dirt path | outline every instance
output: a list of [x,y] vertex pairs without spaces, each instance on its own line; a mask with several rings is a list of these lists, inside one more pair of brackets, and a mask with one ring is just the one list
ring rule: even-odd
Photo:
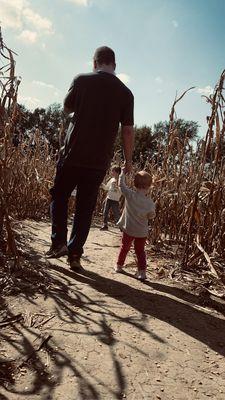
[[[152,400],[156,399],[169,400],[225,399],[225,319],[219,313],[197,305],[196,296],[165,281],[157,281],[150,273],[148,282],[144,284],[133,279],[134,266],[128,266],[126,275],[114,274],[113,268],[118,250],[120,235],[117,229],[112,228],[107,232],[100,232],[98,227],[93,227],[88,238],[83,264],[87,272],[82,275],[70,271],[65,259],[46,261],[42,254],[49,248],[49,224],[43,223],[25,222],[24,229],[31,240],[27,242],[28,250],[33,252],[33,260],[41,276],[46,276],[41,294],[33,287],[29,292],[29,282],[24,279],[24,294],[10,299],[8,315],[18,315],[18,322],[1,329],[0,337],[1,341],[0,360],[5,358],[16,361],[3,364],[7,383],[0,390],[0,399],[17,400],[23,399],[34,400],[84,400],[107,399]],[[19,313],[22,313],[23,319],[19,320]],[[127,261],[133,261],[132,254]]]

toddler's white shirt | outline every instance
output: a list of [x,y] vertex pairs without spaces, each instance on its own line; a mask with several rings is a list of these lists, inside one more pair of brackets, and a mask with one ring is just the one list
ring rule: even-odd
[[102,188],[107,191],[108,191],[107,196],[108,199],[116,201],[120,201],[119,200],[121,196],[121,192],[118,186],[118,184],[116,178],[112,177],[107,183],[108,184],[102,184]]

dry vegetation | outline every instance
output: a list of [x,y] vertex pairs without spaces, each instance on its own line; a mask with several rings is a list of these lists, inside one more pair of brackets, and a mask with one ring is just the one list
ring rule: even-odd
[[[211,105],[211,115],[207,118],[208,128],[204,139],[200,141],[195,151],[188,149],[188,136],[183,145],[179,139],[176,123],[175,107],[177,102],[181,100],[187,91],[174,101],[170,115],[170,127],[167,145],[163,161],[146,162],[146,169],[151,171],[154,177],[152,195],[157,205],[157,215],[151,230],[150,237],[151,242],[158,248],[169,242],[177,246],[177,256],[180,262],[177,266],[178,270],[188,270],[197,271],[213,280],[225,283],[225,159],[224,143],[225,123],[224,102],[223,91],[225,75],[224,70],[212,95],[206,99]],[[11,226],[12,219],[34,218],[38,219],[48,215],[49,196],[48,189],[51,184],[54,172],[55,160],[49,153],[48,147],[41,142],[38,128],[36,132],[37,144],[36,149],[31,149],[28,143],[15,147],[12,143],[12,137],[20,112],[17,106],[17,92],[20,81],[15,75],[15,64],[13,52],[5,46],[0,35],[0,47],[2,66],[0,72],[0,171],[0,228],[1,244],[6,236],[7,247],[6,253],[11,254],[16,264],[20,262]],[[103,197],[99,196],[96,212],[100,211]],[[3,250],[0,254],[3,258]]]
[[224,70],[212,96],[206,98],[211,106],[211,115],[207,118],[208,128],[205,138],[201,140],[195,152],[185,152],[185,146],[181,146],[176,129],[176,120],[174,119],[175,105],[183,96],[186,92],[178,99],[173,104],[170,116],[170,129],[167,146],[162,165],[159,169],[157,161],[154,165],[145,166],[151,170],[155,178],[153,196],[157,203],[157,214],[151,236],[154,242],[159,241],[162,237],[167,238],[179,244],[182,249],[180,255],[182,268],[191,269],[198,267],[203,268],[207,265],[208,273],[213,277],[218,278],[218,275],[225,282],[224,268],[225,248],[225,161],[224,143],[225,121],[223,89],[225,75]]

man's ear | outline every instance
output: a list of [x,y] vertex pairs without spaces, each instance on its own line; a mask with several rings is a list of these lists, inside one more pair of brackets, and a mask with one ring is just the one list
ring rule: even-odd
[[96,70],[97,68],[97,64],[96,60],[93,60],[93,69]]

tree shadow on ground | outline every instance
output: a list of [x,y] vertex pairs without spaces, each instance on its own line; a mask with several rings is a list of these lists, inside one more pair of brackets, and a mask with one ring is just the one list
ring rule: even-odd
[[[31,268],[27,267],[15,273],[14,277],[17,288],[16,292],[32,303],[36,305],[36,295],[41,294],[55,303],[55,315],[59,321],[71,327],[71,331],[60,327],[59,330],[80,335],[94,336],[98,341],[108,346],[113,370],[117,385],[116,389],[109,387],[105,382],[101,381],[87,370],[84,364],[63,350],[54,338],[54,331],[49,330],[47,339],[36,325],[29,324],[25,319],[10,325],[10,329],[1,327],[0,339],[8,343],[17,353],[16,359],[0,358],[0,382],[8,394],[13,393],[23,396],[34,395],[42,392],[42,399],[47,400],[53,398],[56,385],[62,384],[64,371],[69,370],[74,380],[74,392],[80,400],[99,400],[101,396],[98,384],[107,391],[109,398],[121,399],[126,390],[127,384],[123,371],[123,366],[116,353],[115,346],[121,340],[115,337],[108,321],[113,319],[123,324],[126,330],[131,326],[149,335],[153,340],[171,346],[168,342],[146,326],[145,320],[148,316],[153,317],[169,324],[206,345],[221,355],[225,356],[224,336],[225,328],[225,321],[219,317],[195,308],[193,305],[199,304],[198,296],[188,293],[184,290],[156,282],[141,283],[138,288],[130,286],[126,283],[109,278],[89,270],[82,274],[74,273],[65,266],[42,260],[33,250],[27,249],[32,253]],[[118,301],[123,305],[127,305],[140,313],[140,317],[130,315],[122,316],[108,303],[101,298],[96,300],[93,295],[88,296],[83,292],[80,284],[87,284],[96,291]],[[15,381],[14,376],[20,376],[24,368],[32,375],[32,380],[28,390],[18,389]],[[143,350],[131,343],[125,342],[126,346],[135,351],[147,356]],[[9,318],[14,316],[11,309],[4,303],[4,316]],[[47,353],[51,363],[51,371],[45,364],[45,357]],[[82,326],[82,332],[75,331],[75,326]],[[37,341],[42,344],[37,348]],[[151,288],[159,292],[151,292]],[[40,353],[40,349],[44,349],[44,353]],[[168,297],[171,295],[177,299]]]
[[[26,267],[12,275],[10,279],[15,279],[15,292],[32,304],[37,305],[36,298],[37,294],[42,294],[45,299],[49,298],[54,301],[55,307],[54,313],[56,318],[67,326],[71,324],[71,334],[94,336],[99,342],[108,346],[111,358],[112,369],[116,382],[116,389],[111,387],[90,373],[82,362],[73,357],[61,348],[54,335],[50,327],[46,338],[46,331],[42,332],[38,327],[42,322],[36,325],[34,320],[27,318],[25,309],[21,320],[14,321],[16,316],[2,299],[4,314],[1,319],[5,321],[14,320],[7,326],[3,326],[0,332],[0,341],[8,344],[8,352],[15,355],[12,357],[0,357],[0,383],[5,390],[4,395],[15,394],[19,396],[33,396],[40,393],[42,400],[53,399],[55,389],[63,380],[63,376],[66,369],[74,378],[74,396],[81,400],[100,399],[99,384],[105,389],[111,398],[119,399],[123,398],[127,383],[121,362],[116,353],[115,346],[120,340],[113,336],[113,332],[108,322],[108,318],[113,318],[142,330],[152,335],[155,340],[162,341],[160,337],[147,330],[144,323],[144,318],[139,319],[128,316],[124,319],[119,317],[103,299],[96,300],[91,296],[84,294],[81,289],[77,287],[77,281],[75,275],[69,271],[65,273],[66,269],[40,260],[39,256],[33,252],[32,263],[32,269]],[[24,371],[32,377],[29,385],[25,384],[22,388],[16,384],[23,377]],[[146,356],[148,355],[132,343],[124,343],[129,348]],[[74,326],[82,326],[82,332],[74,332]],[[51,368],[46,367],[46,354],[50,360]],[[85,277],[88,282],[92,282],[92,277]],[[38,279],[42,279],[42,283],[36,284]]]
[[[224,338],[225,326],[225,320],[193,307],[192,304],[198,304],[198,296],[191,294],[179,289],[173,292],[168,286],[168,292],[176,293],[176,296],[183,301],[178,301],[170,297],[157,293],[153,293],[144,290],[147,284],[143,284],[139,290],[126,284],[110,279],[91,271],[86,271],[86,273],[81,275],[56,265],[52,265],[51,268],[63,272],[68,277],[73,278],[82,283],[87,283],[96,290],[104,293],[113,298],[119,298],[121,302],[133,308],[142,314],[151,316],[168,323],[206,345],[223,356],[225,356],[225,342]],[[166,292],[165,285],[157,284],[157,290],[161,291],[162,285],[162,291]],[[154,283],[149,283],[149,286],[154,286]]]

